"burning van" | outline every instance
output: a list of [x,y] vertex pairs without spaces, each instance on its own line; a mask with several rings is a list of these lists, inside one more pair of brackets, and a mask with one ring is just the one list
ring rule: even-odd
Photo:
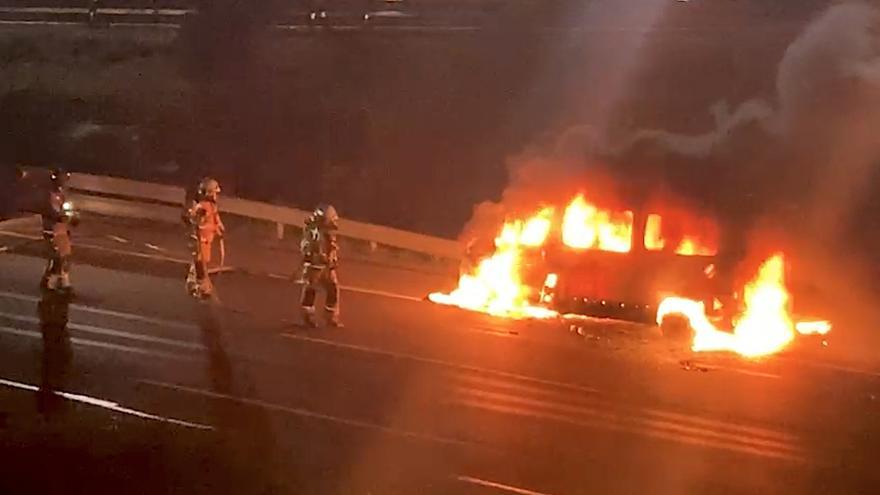
[[621,209],[601,209],[579,194],[566,208],[562,218],[560,236],[546,251],[546,276],[539,299],[560,312],[643,320],[653,320],[657,305],[664,297],[674,294],[702,301],[711,309],[722,292],[718,284],[716,262],[719,233],[713,221],[673,207],[651,206],[639,210]]
[[714,222],[666,204],[651,205],[639,210],[601,206],[578,193],[566,205],[541,207],[530,216],[505,221],[492,243],[485,243],[477,250],[471,242],[457,289],[448,294],[435,293],[428,296],[432,301],[508,317],[531,317],[570,313],[641,319],[653,319],[657,303],[669,294],[683,295],[711,303],[715,296],[715,256],[717,252],[718,234]]

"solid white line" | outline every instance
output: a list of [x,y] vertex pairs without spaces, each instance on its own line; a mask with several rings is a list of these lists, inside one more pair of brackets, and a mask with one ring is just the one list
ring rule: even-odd
[[[199,330],[197,325],[170,320],[162,319],[124,312],[76,304],[71,304],[72,308],[80,311],[108,316],[116,317],[129,320],[152,324],[159,326],[175,328],[186,330]],[[0,297],[5,297],[13,299],[31,302],[40,302],[40,297],[5,291],[0,291]]]
[[[97,8],[97,14],[114,15],[142,15],[146,14],[150,15],[155,14],[169,16],[179,16],[194,12],[195,11],[184,9],[161,8],[156,10],[149,8]],[[0,7],[0,13],[52,14],[88,14],[90,9],[79,7]]]
[[0,25],[4,25],[39,26],[77,26],[85,24],[81,22],[65,21],[16,21],[0,20]]
[[[176,425],[203,430],[215,430],[212,426],[165,417],[121,406],[115,402],[79,394],[75,394],[61,391],[52,391],[53,394],[64,398],[71,401],[82,403],[117,412],[145,419],[149,419]],[[4,385],[13,388],[35,392],[40,391],[39,387],[33,385],[0,378],[0,385]]]
[[[85,347],[92,347],[101,349],[110,350],[155,357],[159,357],[173,360],[188,361],[192,358],[176,354],[160,351],[147,350],[142,348],[104,342],[87,339],[74,338],[70,338],[70,343]],[[39,332],[19,329],[14,327],[0,326],[0,333],[4,333],[12,335],[40,339],[43,337]]]
[[180,385],[150,380],[142,380],[141,383],[216,399],[221,399],[261,408],[290,414],[298,416],[321,420],[353,427],[378,431],[388,434],[421,440],[425,440],[438,443],[458,445],[475,445],[469,442],[455,439],[441,437],[429,434],[403,430],[359,420],[346,418],[315,412],[300,408],[289,407],[260,400],[241,397]]
[[[100,335],[120,337],[146,342],[162,344],[193,350],[203,350],[206,348],[199,344],[173,339],[169,339],[128,332],[85,324],[70,323],[66,326],[71,329]],[[39,318],[12,313],[0,312],[0,317],[30,323],[40,323]]]
[[[189,260],[154,254],[134,252],[90,244],[81,243],[77,243],[74,248],[88,249],[141,258],[148,259],[171,262],[179,264],[190,264]],[[0,230],[0,235],[31,240],[39,240],[41,237],[10,231]]]
[[782,379],[781,375],[764,372],[732,367],[708,365],[701,363],[697,363],[698,366],[702,366],[711,371],[713,370],[718,371],[725,371],[749,376],[773,379]]
[[522,495],[550,495],[543,492],[539,492],[513,486],[491,481],[464,475],[456,476],[457,480],[463,482],[497,489],[499,490]]
[[589,393],[600,393],[597,389],[576,384],[548,380],[514,373],[468,365],[421,356],[354,344],[349,344],[292,333],[284,333],[280,335],[286,338],[344,349],[390,357],[446,367],[484,375],[491,375],[539,384],[552,386]]

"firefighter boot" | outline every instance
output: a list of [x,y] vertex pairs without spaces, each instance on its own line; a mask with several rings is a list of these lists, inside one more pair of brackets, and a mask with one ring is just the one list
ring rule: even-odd
[[185,280],[185,284],[186,290],[189,295],[193,297],[198,297],[198,288],[199,286],[196,274],[196,270],[194,265],[191,265]]
[[302,307],[302,318],[303,326],[310,328],[318,328],[315,320],[315,307]]
[[339,317],[338,309],[337,308],[325,308],[326,319],[328,326],[336,328],[343,328],[344,326]]

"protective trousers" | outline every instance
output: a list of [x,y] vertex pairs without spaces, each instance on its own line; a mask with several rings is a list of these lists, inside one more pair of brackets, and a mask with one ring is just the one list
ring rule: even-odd
[[43,234],[47,247],[47,265],[41,281],[41,286],[50,290],[67,289],[71,288],[70,273],[72,247],[69,230],[66,225],[59,223],[50,230],[44,230]]
[[323,288],[325,292],[325,311],[331,323],[338,323],[339,309],[339,288],[337,271],[335,267],[306,264],[304,268],[303,277],[303,286],[301,296],[301,306],[305,317],[310,319],[315,313],[315,302],[318,288]]
[[192,260],[187,278],[187,282],[188,290],[195,295],[211,295],[213,288],[208,271],[208,264],[210,264],[213,239],[213,233],[202,231],[197,231],[190,236],[190,247]]

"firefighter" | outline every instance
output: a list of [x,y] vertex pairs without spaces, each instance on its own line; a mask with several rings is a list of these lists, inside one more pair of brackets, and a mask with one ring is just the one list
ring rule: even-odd
[[50,186],[41,211],[43,237],[48,248],[47,265],[40,283],[41,289],[70,293],[72,289],[70,278],[70,269],[72,250],[70,235],[70,229],[78,223],[78,216],[66,196],[66,185],[69,178],[69,174],[59,169],[52,169],[50,173]]
[[215,237],[222,237],[225,232],[225,227],[221,220],[217,203],[218,196],[221,191],[220,184],[214,179],[209,177],[202,180],[194,197],[190,200],[184,213],[184,220],[190,229],[190,244],[192,260],[186,280],[187,291],[193,296],[200,298],[210,298],[213,294],[213,285],[208,274],[208,265],[211,261],[212,245]]
[[317,289],[321,286],[325,291],[325,313],[329,326],[342,327],[339,317],[339,290],[337,270],[338,264],[338,249],[337,234],[339,218],[334,207],[329,205],[321,205],[306,219],[301,244],[301,251],[303,258],[303,286],[301,296],[301,304],[304,326],[315,327],[315,304]]

